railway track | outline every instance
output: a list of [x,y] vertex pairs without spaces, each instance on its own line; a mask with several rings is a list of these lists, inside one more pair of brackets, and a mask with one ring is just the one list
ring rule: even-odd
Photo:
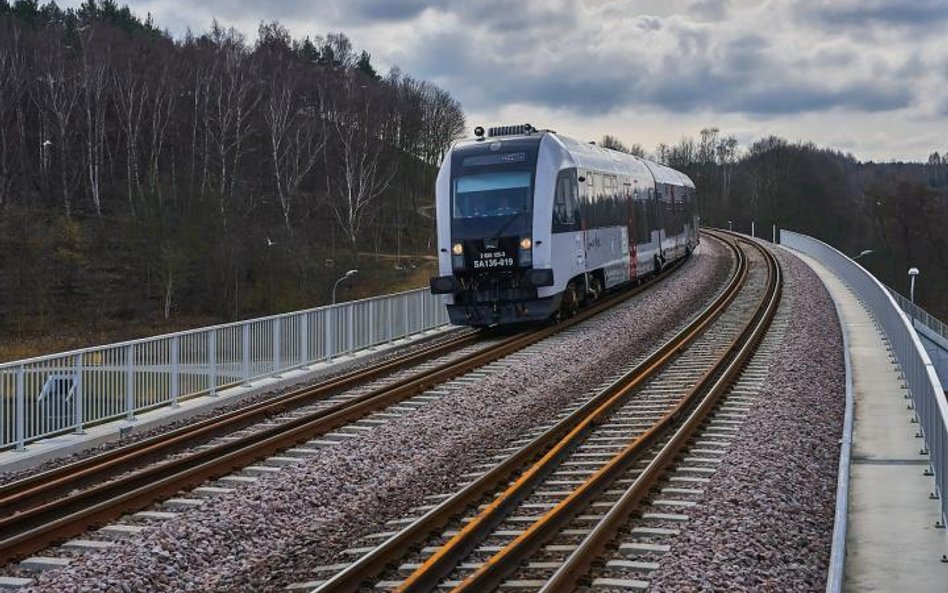
[[[491,336],[491,332],[469,332],[444,342],[305,388],[203,421],[16,481],[0,487],[0,505],[6,512],[0,520],[0,563],[6,564],[129,513],[136,512],[173,495],[285,451],[303,453],[293,447],[357,422],[377,423],[393,416],[383,412],[398,406],[422,405],[428,398],[424,391],[512,354],[595,315],[654,284],[665,274],[632,289],[609,296],[564,322],[515,335]],[[291,463],[294,458],[279,458]]]
[[[617,541],[617,537],[673,464],[703,425],[707,441],[716,441],[716,433],[707,429],[709,414],[726,417],[740,401],[723,411],[716,407],[719,399],[736,380],[765,335],[780,300],[782,281],[778,262],[766,249],[722,234],[739,262],[728,284],[715,301],[681,331],[642,362],[564,412],[554,425],[527,435],[492,463],[469,476],[470,481],[455,493],[430,497],[431,505],[417,508],[412,516],[391,523],[393,530],[370,536],[346,552],[352,560],[331,566],[313,568],[314,581],[292,585],[291,589],[324,593],[361,590],[430,591],[489,591],[497,588],[559,592],[592,587],[631,589],[646,587],[648,582],[634,577],[655,567],[650,561],[617,559],[606,567],[597,562],[619,550],[661,551],[662,544]],[[697,475],[681,475],[666,492],[687,497],[697,491],[688,484],[699,483],[713,458],[696,457]],[[640,525],[640,532],[654,539],[674,530]],[[721,447],[711,444],[696,454],[714,455]],[[674,512],[654,513],[668,519]]]

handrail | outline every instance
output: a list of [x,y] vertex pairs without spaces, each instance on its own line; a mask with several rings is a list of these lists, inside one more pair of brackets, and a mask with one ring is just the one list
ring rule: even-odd
[[900,307],[911,319],[924,325],[933,332],[948,341],[948,326],[943,322],[890,287],[886,286],[886,288]]
[[0,363],[0,450],[14,446],[23,451],[28,442],[72,431],[79,433],[91,425],[121,418],[134,422],[138,413],[164,406],[177,406],[181,400],[202,395],[216,395],[222,389],[327,360],[446,325],[449,321],[441,298],[422,288],[294,312],[228,323]]
[[4,362],[0,362],[0,371],[7,367],[44,361],[50,358],[73,356],[106,348],[120,347],[145,343],[157,340],[206,332],[212,330],[226,329],[240,326],[251,323],[273,320],[308,313],[316,312],[395,297],[420,293],[430,294],[430,288],[418,288],[360,299],[283,313],[218,324],[183,330],[106,344],[93,346]]
[[931,360],[908,316],[889,289],[859,264],[829,245],[809,236],[781,230],[781,244],[815,258],[827,267],[849,286],[873,316],[888,342],[899,365],[912,399],[920,430],[930,455],[931,467],[935,482],[935,493],[939,499],[942,525],[948,517],[948,420],[948,401]]

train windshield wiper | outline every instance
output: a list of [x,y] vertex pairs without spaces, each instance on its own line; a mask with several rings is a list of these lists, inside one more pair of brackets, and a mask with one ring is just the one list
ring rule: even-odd
[[525,212],[525,210],[520,210],[511,215],[504,223],[500,228],[497,233],[493,238],[495,241],[499,239],[501,235],[510,225],[515,219]]

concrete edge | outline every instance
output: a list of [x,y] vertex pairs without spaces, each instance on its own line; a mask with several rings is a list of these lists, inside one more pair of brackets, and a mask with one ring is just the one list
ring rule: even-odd
[[[820,278],[820,280],[833,302],[842,337],[845,374],[845,407],[839,459],[835,513],[831,552],[826,584],[826,593],[840,593],[843,588],[848,522],[850,474],[854,424],[854,404],[852,362],[848,336],[843,323],[843,316],[840,305],[836,297]],[[812,269],[812,264],[804,258],[797,256],[797,251],[778,245],[783,251],[795,257]]]
[[341,356],[330,362],[320,362],[306,367],[282,371],[277,375],[258,378],[249,383],[228,388],[219,392],[216,396],[204,395],[182,401],[177,407],[165,406],[139,415],[135,421],[117,420],[92,427],[80,434],[72,433],[54,436],[29,443],[24,451],[9,450],[0,453],[0,474],[27,470],[51,460],[69,457],[132,435],[191,418],[197,415],[255,396],[310,382],[335,372],[344,371],[358,364],[371,363],[405,346],[419,344],[458,330],[458,326],[447,325],[399,339],[392,342]]

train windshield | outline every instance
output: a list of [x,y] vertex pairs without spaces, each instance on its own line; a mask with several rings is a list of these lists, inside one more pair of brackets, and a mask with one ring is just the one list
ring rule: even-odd
[[531,188],[532,176],[529,171],[501,171],[466,175],[455,178],[453,215],[455,219],[485,218],[489,217],[508,216],[529,211],[531,203],[532,187]]

